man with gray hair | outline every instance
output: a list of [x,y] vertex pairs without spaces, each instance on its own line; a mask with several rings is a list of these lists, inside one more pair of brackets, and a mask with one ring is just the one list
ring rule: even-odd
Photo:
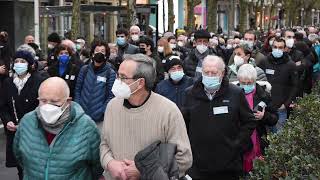
[[242,172],[242,147],[245,147],[256,125],[255,117],[246,100],[245,95],[243,90],[235,85],[229,83],[228,78],[225,77],[225,65],[222,59],[217,56],[208,55],[203,61],[202,72],[202,77],[186,90],[186,101],[182,109],[186,123],[189,128],[189,136],[193,154],[193,165],[190,172],[191,177],[195,180],[224,179],[238,179]]
[[129,43],[136,46],[139,46],[140,30],[140,28],[138,26],[134,25],[132,27],[131,25],[129,32],[130,36]]
[[140,179],[140,174],[145,175],[136,168],[136,162],[133,161],[137,153],[156,141],[160,141],[164,143],[176,144],[177,147],[175,156],[175,160],[179,167],[179,174],[181,178],[187,169],[191,167],[192,161],[192,155],[189,141],[183,117],[179,109],[174,103],[162,96],[151,91],[153,87],[156,76],[153,61],[143,54],[137,54],[133,55],[126,55],[119,68],[118,75],[113,86],[112,91],[116,97],[109,102],[105,114],[105,118],[102,130],[100,147],[101,163],[106,172],[106,179]]

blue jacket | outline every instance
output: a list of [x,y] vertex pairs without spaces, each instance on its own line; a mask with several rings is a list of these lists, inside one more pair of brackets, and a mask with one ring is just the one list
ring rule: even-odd
[[185,94],[185,89],[193,85],[193,79],[188,76],[185,75],[178,83],[179,84],[174,84],[171,78],[166,80],[162,80],[157,86],[155,92],[171,100],[172,101],[181,109],[181,108],[186,97]]
[[114,96],[111,90],[116,77],[116,74],[109,64],[107,64],[103,67],[99,69],[95,72],[93,68],[93,63],[83,66],[80,70],[75,89],[75,102],[79,103],[87,114],[96,122],[102,121],[105,110],[108,103]]
[[17,130],[13,144],[13,148],[16,159],[23,169],[24,180],[51,180],[55,179],[64,180],[97,180],[102,174],[103,170],[100,164],[99,157],[99,153],[100,137],[99,132],[94,122],[84,112],[80,106],[72,101],[70,119],[65,124],[62,130],[56,136],[49,146],[44,132],[35,110],[25,115],[22,119]]

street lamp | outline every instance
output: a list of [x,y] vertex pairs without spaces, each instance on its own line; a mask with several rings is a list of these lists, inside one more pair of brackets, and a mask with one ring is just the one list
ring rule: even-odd
[[278,10],[278,28],[280,29],[281,28],[281,24],[280,13],[282,5],[283,4],[279,3],[277,4]]
[[317,25],[319,25],[320,21],[320,10],[318,8],[317,13]]
[[312,17],[311,15],[312,19],[312,26],[314,26],[314,17],[315,9],[312,9]]
[[304,8],[301,8],[301,27],[303,27],[303,23],[304,17],[303,18],[304,12]]

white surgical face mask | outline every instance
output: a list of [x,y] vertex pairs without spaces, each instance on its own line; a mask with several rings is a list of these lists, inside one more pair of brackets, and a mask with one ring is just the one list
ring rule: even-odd
[[159,45],[157,49],[159,53],[163,53],[164,49],[164,47],[160,46]]
[[274,41],[273,40],[269,40],[269,46],[273,47],[272,46]]
[[112,90],[112,92],[115,96],[116,97],[125,99],[129,99],[131,95],[137,91],[139,89],[137,89],[133,92],[131,92],[130,86],[138,81],[139,79],[129,85],[128,85],[120,80],[118,79],[117,78],[114,82],[113,86],[111,92]]
[[177,45],[181,47],[185,46],[183,45],[185,44],[181,41],[178,41]]
[[200,44],[201,45],[197,45],[196,48],[199,52],[201,54],[202,54],[207,51],[208,47],[206,45]]
[[53,124],[56,123],[61,116],[67,108],[68,106],[63,109],[62,109],[64,105],[66,102],[60,107],[50,104],[45,104],[40,106],[40,112],[41,116],[45,122],[49,124]]
[[132,35],[131,37],[134,42],[135,40],[135,42],[139,40],[139,35]]
[[285,43],[286,41],[286,45],[288,48],[292,48],[294,44],[294,39],[290,38],[291,39],[286,39],[286,40]]
[[242,65],[243,63],[244,65],[244,60],[241,56],[235,55],[234,58],[234,64],[238,67]]
[[55,47],[51,44],[48,44],[48,49],[53,49]]
[[176,44],[171,43],[169,44],[171,49],[175,49],[176,48]]

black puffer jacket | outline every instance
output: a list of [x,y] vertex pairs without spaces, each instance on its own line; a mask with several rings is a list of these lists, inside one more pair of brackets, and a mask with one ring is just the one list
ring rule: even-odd
[[156,141],[147,147],[136,154],[135,158],[135,164],[141,175],[140,180],[174,180],[179,179],[179,170],[178,165],[175,158],[176,150],[177,146],[174,144],[169,144],[161,143],[160,141]]

